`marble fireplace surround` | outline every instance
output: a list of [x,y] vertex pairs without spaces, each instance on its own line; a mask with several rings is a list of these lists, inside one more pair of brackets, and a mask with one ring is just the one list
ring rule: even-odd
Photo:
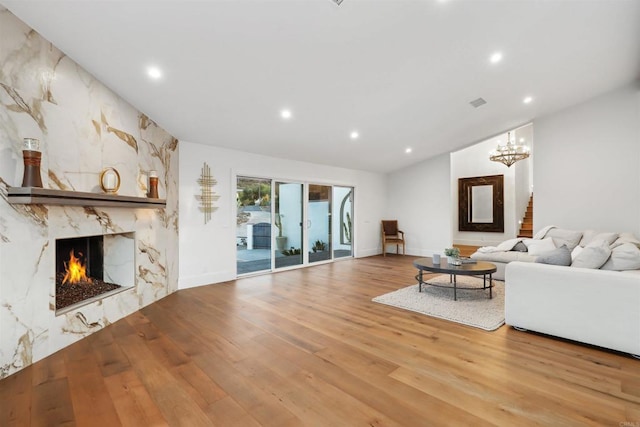
[[[164,297],[178,288],[178,140],[125,100],[110,90],[40,35],[0,5],[0,380]],[[60,238],[89,236],[93,235],[113,236],[115,240],[104,244],[127,247],[106,262],[127,265],[121,272],[110,272],[130,286],[127,290],[57,315],[55,311],[55,240]],[[23,171],[22,140],[26,137],[40,139],[42,158],[41,170],[43,189],[30,194],[36,198],[62,194],[74,198],[92,198],[69,205],[57,205],[48,200],[16,202],[14,191],[21,186]],[[105,195],[100,188],[100,172],[108,167],[116,168],[121,178],[121,185],[116,196]],[[160,205],[147,198],[149,170],[158,171]]]
[[[56,275],[63,270],[58,261],[60,255],[64,260],[68,260],[67,245],[64,249],[64,253],[58,253],[58,244],[62,242],[69,244],[71,240],[86,240],[90,238],[100,237],[101,257],[102,277],[97,278],[120,286],[120,288],[83,300],[57,310],[56,276],[54,276],[52,296],[54,296],[54,300],[50,306],[58,316],[95,302],[102,300],[118,293],[133,289],[135,282],[135,231],[130,232],[116,233],[86,236],[56,237],[51,243],[56,249],[54,256],[55,270]],[[83,254],[85,264],[89,262],[87,258],[90,254]],[[75,245],[74,250],[78,251],[79,247]]]

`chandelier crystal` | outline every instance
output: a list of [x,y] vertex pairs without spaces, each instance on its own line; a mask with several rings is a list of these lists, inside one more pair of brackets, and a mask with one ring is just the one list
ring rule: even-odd
[[500,162],[509,167],[518,161],[528,158],[530,154],[529,146],[513,144],[510,137],[510,132],[508,132],[507,141],[507,145],[498,145],[495,151],[490,152],[489,157],[491,161]]

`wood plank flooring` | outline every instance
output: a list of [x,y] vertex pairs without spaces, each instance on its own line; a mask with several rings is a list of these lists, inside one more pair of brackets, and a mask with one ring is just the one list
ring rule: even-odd
[[56,425],[99,426],[354,426],[559,425],[640,426],[640,362],[629,356],[531,333],[519,332],[505,326],[492,333],[370,302],[373,297],[414,283],[413,257],[388,255],[345,261],[179,291],[0,382],[0,426]]

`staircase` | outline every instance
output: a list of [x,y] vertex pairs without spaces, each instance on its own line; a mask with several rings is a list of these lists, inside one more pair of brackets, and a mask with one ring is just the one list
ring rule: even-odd
[[533,193],[530,197],[526,212],[521,224],[521,227],[518,234],[518,237],[522,237],[533,238]]

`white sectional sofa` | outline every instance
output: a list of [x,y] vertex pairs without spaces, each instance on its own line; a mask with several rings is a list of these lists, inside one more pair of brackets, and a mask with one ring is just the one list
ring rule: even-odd
[[514,327],[538,332],[632,354],[637,357],[640,353],[640,239],[630,233],[605,233],[588,230],[583,232],[546,227],[533,238],[521,241],[526,247],[525,252],[518,252],[515,246],[521,239],[504,242],[497,247],[480,250],[471,256],[475,259],[492,262],[498,266],[498,274],[493,277],[505,280],[505,322]]
[[640,355],[640,270],[622,271],[613,271],[551,265],[536,263],[512,262],[506,266],[505,297],[505,321],[508,325],[636,355]]

